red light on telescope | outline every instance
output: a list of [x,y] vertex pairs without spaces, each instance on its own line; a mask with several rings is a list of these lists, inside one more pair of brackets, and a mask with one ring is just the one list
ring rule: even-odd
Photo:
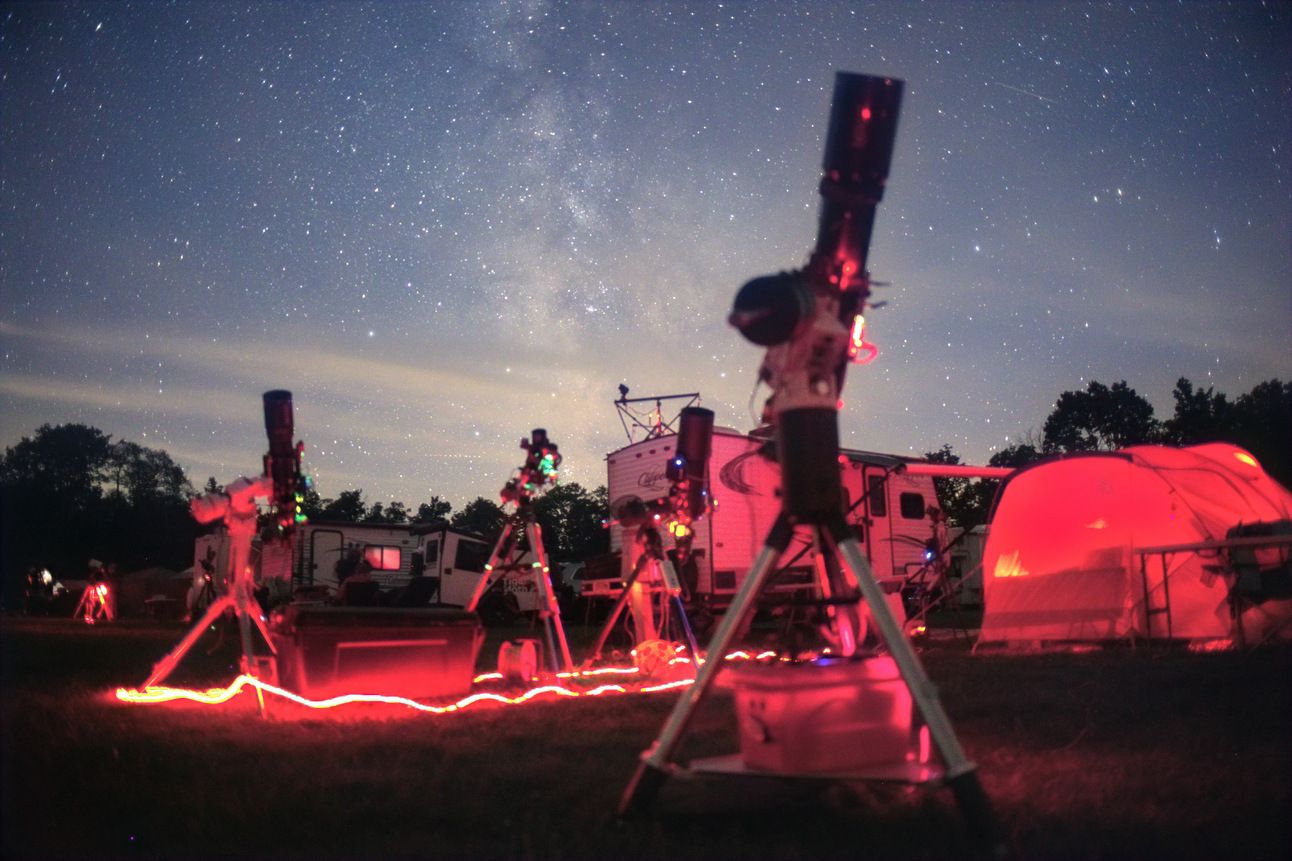
[[854,319],[850,334],[850,341],[848,349],[848,355],[856,364],[866,364],[873,360],[878,354],[878,348],[865,340],[866,334],[866,323],[863,315],[857,314]]
[[869,122],[873,116],[870,108],[867,104],[861,108],[860,117],[863,122]]

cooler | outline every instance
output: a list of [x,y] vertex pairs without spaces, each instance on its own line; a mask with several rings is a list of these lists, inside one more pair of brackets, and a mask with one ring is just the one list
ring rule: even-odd
[[282,686],[313,700],[351,693],[392,695],[416,699],[458,697],[470,693],[477,656],[483,640],[483,630],[477,615],[457,608],[399,608],[290,605],[274,624],[271,632],[278,655],[278,673]]

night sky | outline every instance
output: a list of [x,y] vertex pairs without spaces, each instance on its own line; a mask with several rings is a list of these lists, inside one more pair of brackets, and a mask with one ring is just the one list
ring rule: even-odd
[[748,277],[803,265],[815,234],[822,139],[836,70],[895,76],[907,83],[887,196],[880,208],[869,264],[887,307],[868,316],[880,359],[849,374],[841,425],[846,446],[916,455],[949,443],[971,463],[1039,429],[1061,391],[1125,379],[1168,417],[1178,376],[1237,397],[1265,378],[1292,378],[1292,10],[1280,3],[402,3],[87,3],[6,3],[0,24],[0,445],[11,445],[44,423],[80,422],[171,453],[196,483],[257,472],[265,448],[260,393],[291,388],[308,465],[324,497],[358,486],[369,501],[492,498],[521,459],[518,438],[543,425],[565,454],[564,477],[592,487],[605,482],[604,454],[627,443],[612,402],[622,381],[635,396],[699,391],[721,425],[752,428],[750,397],[761,352],[724,323],[733,293]]

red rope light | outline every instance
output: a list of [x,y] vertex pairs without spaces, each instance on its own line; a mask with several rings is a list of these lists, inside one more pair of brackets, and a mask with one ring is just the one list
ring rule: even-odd
[[[184,701],[205,705],[217,705],[230,701],[248,687],[256,691],[257,695],[270,694],[307,708],[321,710],[359,703],[401,705],[424,713],[445,714],[460,711],[479,703],[490,702],[505,706],[520,705],[546,695],[575,698],[634,693],[631,689],[618,684],[605,684],[586,690],[579,690],[554,684],[538,685],[517,696],[508,696],[491,692],[474,693],[448,705],[431,705],[404,697],[376,694],[345,694],[322,700],[313,700],[246,674],[241,674],[227,687],[210,688],[204,691],[164,686],[153,686],[143,690],[119,688],[115,691],[116,700],[132,704],[155,704]],[[637,667],[605,667],[558,674],[559,679],[576,679],[610,675],[626,675],[641,674]],[[659,693],[690,686],[695,682],[691,677],[641,686],[634,691],[643,694]],[[727,654],[726,660],[759,660],[776,657],[776,652],[766,651],[753,655],[741,650]],[[474,676],[474,684],[502,679],[501,673],[491,672]],[[690,663],[685,659],[675,659],[670,663]]]
[[[356,703],[401,705],[419,711],[435,714],[444,714],[460,711],[480,702],[492,702],[504,705],[520,705],[547,694],[572,698],[596,696],[612,693],[630,693],[629,689],[617,684],[608,684],[582,691],[556,685],[543,685],[532,688],[515,697],[489,692],[475,693],[448,705],[438,706],[422,703],[403,697],[374,694],[346,694],[322,700],[312,700],[244,673],[238,676],[229,687],[209,689],[205,691],[157,686],[142,690],[118,688],[115,695],[119,701],[136,704],[156,704],[183,700],[206,705],[216,705],[228,702],[249,686],[261,693],[271,694],[311,709],[330,709]],[[655,693],[693,684],[692,678],[639,688],[638,693]]]

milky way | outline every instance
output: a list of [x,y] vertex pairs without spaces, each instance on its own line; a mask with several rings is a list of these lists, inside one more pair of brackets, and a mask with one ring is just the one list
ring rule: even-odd
[[604,482],[604,454],[626,442],[612,404],[621,381],[637,396],[699,390],[720,424],[747,429],[758,351],[723,323],[733,293],[748,277],[802,265],[814,236],[822,136],[837,69],[904,78],[906,91],[887,196],[881,205],[869,262],[886,306],[869,317],[881,358],[850,373],[841,425],[847,446],[915,454],[949,443],[970,462],[1038,430],[1060,391],[1125,379],[1169,416],[1171,384],[1181,375],[1235,397],[1268,377],[1292,377],[1292,188],[1289,184],[1292,16],[1286,4],[968,3],[443,3],[118,3],[11,4],[0,21],[0,444],[10,445],[43,423],[78,421],[172,453],[198,484],[256,470],[265,445],[258,396],[271,387],[294,391],[297,428],[324,497],[358,486],[369,500],[492,497],[520,458],[518,439],[543,425],[566,454],[565,477],[592,486]]

